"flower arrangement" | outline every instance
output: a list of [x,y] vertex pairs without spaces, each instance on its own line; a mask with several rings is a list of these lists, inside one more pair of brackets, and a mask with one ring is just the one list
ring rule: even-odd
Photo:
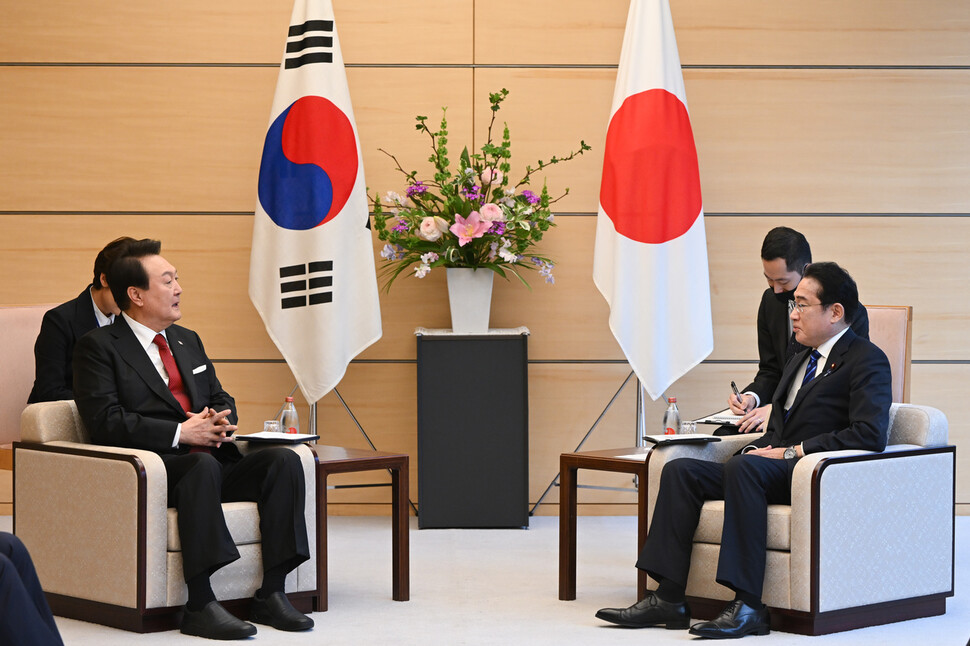
[[567,194],[569,190],[552,200],[544,183],[538,194],[528,188],[533,175],[548,166],[569,161],[591,148],[584,142],[567,156],[538,162],[536,166],[526,166],[525,175],[513,186],[509,180],[511,149],[509,128],[505,125],[501,143],[493,143],[492,131],[500,105],[508,94],[508,90],[488,94],[492,113],[487,139],[478,153],[470,154],[465,147],[453,172],[448,154],[448,133],[445,107],[438,131],[429,129],[426,116],[416,116],[416,130],[429,135],[433,152],[429,159],[435,170],[432,179],[419,179],[416,171],[406,172],[393,155],[382,149],[406,178],[407,185],[403,196],[392,191],[372,199],[376,230],[380,240],[385,242],[381,255],[385,262],[381,273],[386,279],[385,290],[401,274],[413,266],[415,278],[423,278],[435,267],[488,269],[507,279],[509,271],[527,285],[517,269],[535,269],[549,283],[554,283],[553,262],[544,256],[529,254],[532,248],[555,223],[549,207]]

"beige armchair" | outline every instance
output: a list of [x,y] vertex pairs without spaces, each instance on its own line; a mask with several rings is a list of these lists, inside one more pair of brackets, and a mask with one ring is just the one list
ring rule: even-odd
[[[72,400],[29,405],[22,415],[22,441],[14,445],[14,530],[29,549],[53,611],[57,615],[85,620],[138,632],[166,630],[178,627],[178,614],[186,599],[175,510],[166,508],[166,472],[160,457],[151,451],[92,445]],[[216,572],[211,581],[215,594],[229,610],[243,614],[262,577],[258,515],[255,502],[223,504],[227,523],[242,558]],[[286,581],[286,592],[298,610],[309,612],[317,594],[315,554],[290,574]],[[310,545],[316,545],[315,457],[305,445],[293,447],[302,457],[306,482],[307,531]]]
[[[844,451],[809,454],[798,462],[793,473],[791,506],[770,504],[768,514],[768,548],[763,600],[770,608],[773,629],[815,635],[946,613],[946,598],[953,595],[955,447],[947,445],[947,419],[937,408],[895,403],[891,406],[889,444],[884,452]],[[706,501],[695,534],[687,592],[693,615],[701,620],[715,616],[734,593],[715,582],[724,509],[723,501]],[[662,467],[671,460],[685,456],[724,462],[753,436],[731,436],[707,445],[674,445],[651,451],[648,468],[648,519],[652,518]]]
[[872,342],[885,352],[890,363],[893,402],[910,403],[910,386],[912,339],[912,326],[913,308],[909,306],[891,306],[871,305],[867,307],[869,319],[869,335]]
[[43,315],[55,305],[43,304],[44,305],[0,306],[0,330],[4,330],[0,337],[0,356],[4,368],[0,372],[0,446],[8,445],[20,438],[20,415],[24,409],[34,381],[34,362],[33,347],[39,332]]

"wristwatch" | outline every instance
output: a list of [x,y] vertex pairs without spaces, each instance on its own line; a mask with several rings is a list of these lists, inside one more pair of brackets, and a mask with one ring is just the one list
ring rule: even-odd
[[789,460],[798,458],[797,450],[795,446],[785,448],[784,459]]

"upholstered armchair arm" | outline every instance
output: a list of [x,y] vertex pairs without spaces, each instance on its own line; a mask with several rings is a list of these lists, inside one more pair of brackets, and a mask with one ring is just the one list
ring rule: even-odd
[[166,508],[167,493],[165,469],[160,457],[153,452],[92,445],[69,441],[51,441],[46,443],[21,442],[15,445],[15,530],[32,553],[47,592],[129,607],[145,603],[137,578],[139,558],[146,560],[144,590],[148,598],[165,594]]
[[885,452],[843,451],[810,454],[799,460],[793,472],[791,516],[791,550],[792,610],[823,612],[913,597],[914,588],[920,596],[952,591],[953,522],[955,447],[929,448],[891,445]]
[[652,516],[659,489],[661,472],[666,464],[674,459],[685,458],[692,458],[718,462],[725,462],[738,451],[748,444],[760,437],[761,433],[752,433],[729,436],[723,436],[719,442],[711,442],[703,444],[676,444],[656,447],[651,450],[647,458],[647,518],[648,526]]

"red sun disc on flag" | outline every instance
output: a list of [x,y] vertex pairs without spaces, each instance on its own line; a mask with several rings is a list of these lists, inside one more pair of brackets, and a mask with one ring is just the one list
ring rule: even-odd
[[638,242],[659,244],[678,238],[689,230],[701,212],[702,204],[696,148],[686,108],[677,96],[663,89],[652,89],[628,97],[611,119],[606,140],[600,198],[600,204],[619,234]]

